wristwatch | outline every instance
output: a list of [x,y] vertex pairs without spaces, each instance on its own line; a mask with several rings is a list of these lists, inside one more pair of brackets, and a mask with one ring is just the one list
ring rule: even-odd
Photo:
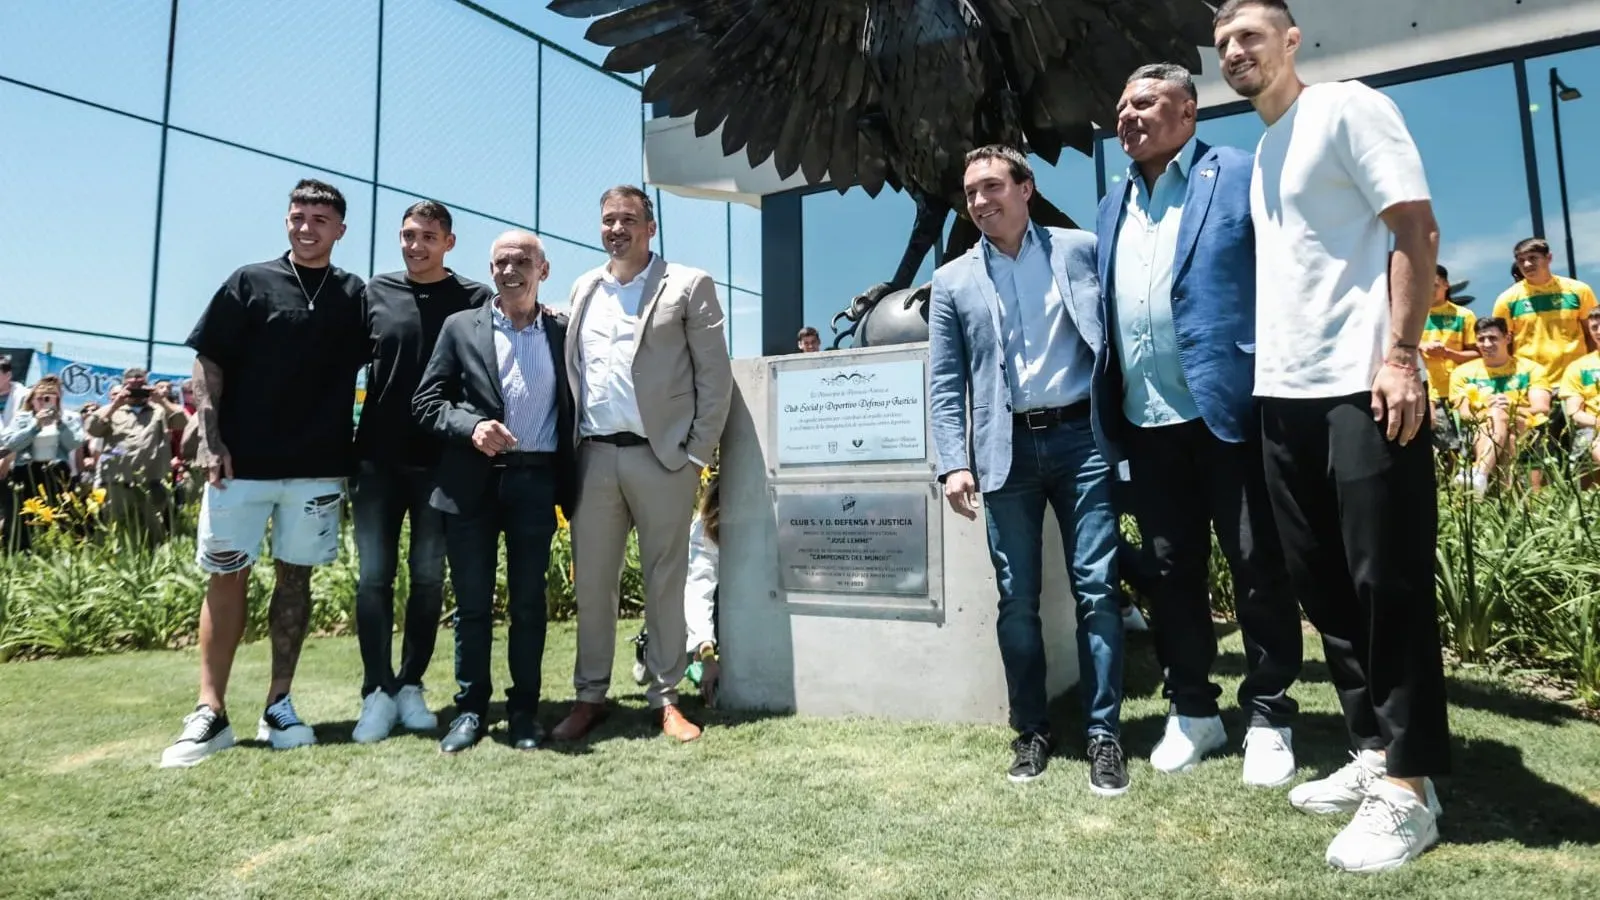
[[702,642],[695,655],[696,661],[703,662],[711,661],[713,662],[718,661],[719,657],[716,644],[710,641]]

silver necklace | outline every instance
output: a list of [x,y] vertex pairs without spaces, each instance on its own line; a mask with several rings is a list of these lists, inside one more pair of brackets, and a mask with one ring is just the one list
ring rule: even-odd
[[316,300],[329,279],[331,272],[326,270],[315,294],[308,293],[298,272],[298,266],[290,255],[291,270],[302,293],[308,302],[308,309],[314,310]]

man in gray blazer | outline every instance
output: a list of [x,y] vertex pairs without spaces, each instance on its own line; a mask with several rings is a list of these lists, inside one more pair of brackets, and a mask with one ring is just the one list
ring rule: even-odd
[[931,410],[939,476],[952,509],[972,520],[977,514],[974,495],[980,491],[988,498],[987,533],[1000,596],[996,628],[1008,685],[1011,723],[1018,733],[1009,780],[1027,782],[1044,773],[1052,743],[1047,714],[1046,667],[1040,616],[1043,517],[1047,502],[1055,512],[1064,541],[1076,610],[1080,686],[1085,706],[1091,790],[1106,797],[1126,792],[1129,780],[1119,740],[1123,632],[1116,584],[1117,521],[1111,502],[1112,475],[1099,410],[1089,403],[1103,335],[1094,237],[1087,232],[1035,226],[1028,215],[1035,184],[1027,159],[1014,148],[989,145],[968,153],[964,181],[969,214],[984,235],[972,250],[935,271],[930,309]]

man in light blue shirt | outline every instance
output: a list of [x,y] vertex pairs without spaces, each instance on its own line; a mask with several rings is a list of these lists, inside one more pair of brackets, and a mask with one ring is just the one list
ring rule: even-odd
[[1107,416],[1116,448],[1130,464],[1132,506],[1158,576],[1150,590],[1157,646],[1171,708],[1164,737],[1151,753],[1152,767],[1161,772],[1183,772],[1228,742],[1217,702],[1221,689],[1209,680],[1218,648],[1210,617],[1208,571],[1213,525],[1233,575],[1238,619],[1246,642],[1248,673],[1239,690],[1239,704],[1249,714],[1243,780],[1250,785],[1280,785],[1295,773],[1289,724],[1297,705],[1287,694],[1302,664],[1298,610],[1290,590],[1266,490],[1253,395],[1254,307],[1254,243],[1249,211],[1251,156],[1243,151],[1209,147],[1195,139],[1195,92],[1189,73],[1180,66],[1156,64],[1134,71],[1119,103],[1118,136],[1132,162],[1126,182],[1103,199],[1099,215],[1100,265],[1108,333],[1100,405],[1120,411]]
[[969,152],[964,178],[969,214],[984,236],[977,246],[935,271],[930,308],[930,409],[939,476],[952,509],[969,519],[977,517],[974,494],[985,494],[987,536],[999,594],[997,633],[1008,688],[1014,759],[1007,777],[1018,783],[1042,776],[1052,750],[1047,707],[1045,652],[1040,618],[1043,522],[1047,504],[1053,510],[1065,541],[1076,618],[1080,688],[1084,701],[1091,790],[1104,796],[1124,793],[1130,784],[1119,739],[1123,634],[1116,574],[1117,530],[1101,415],[1106,411],[1090,401],[1098,377],[1096,363],[1104,341],[1093,236],[1083,231],[1040,227],[1030,222],[1029,203],[1035,185],[1027,159],[1014,148],[991,146]]

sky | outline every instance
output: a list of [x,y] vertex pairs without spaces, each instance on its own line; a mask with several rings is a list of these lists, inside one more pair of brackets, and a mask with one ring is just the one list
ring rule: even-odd
[[[58,353],[112,366],[144,361],[143,344],[61,334],[54,327],[143,337],[152,324],[158,341],[181,342],[216,285],[236,266],[282,253],[284,195],[297,177],[316,174],[341,186],[350,201],[349,228],[334,263],[362,275],[399,268],[395,220],[410,200],[430,195],[455,209],[459,244],[449,263],[471,277],[486,278],[486,247],[510,221],[545,233],[553,272],[544,298],[560,306],[574,277],[600,262],[595,201],[603,187],[642,178],[641,115],[635,89],[531,40],[452,0],[385,0],[383,92],[378,98],[377,0],[349,0],[316,6],[315,47],[304,45],[306,5],[285,0],[180,0],[167,166],[161,171],[159,126],[18,85],[23,82],[149,119],[161,118],[168,4],[143,0],[7,0],[0,13],[0,158],[0,192],[15,227],[0,247],[0,264],[13,274],[0,289],[0,324],[0,343],[38,346],[50,340]],[[1504,65],[1390,88],[1421,149],[1442,230],[1442,259],[1484,309],[1507,284],[1511,244],[1533,232],[1511,66]],[[853,189],[808,195],[803,202],[805,320],[823,329],[854,294],[892,275],[909,236],[914,205],[890,190],[875,200]],[[1565,263],[1547,76],[1552,65],[1587,96],[1561,105],[1579,275],[1600,278],[1600,170],[1584,164],[1600,139],[1600,47],[1528,61],[1544,222],[1562,273]],[[735,356],[760,351],[760,211],[661,193],[659,247],[669,258],[706,268],[721,285]],[[1036,161],[1040,190],[1081,224],[1092,223],[1098,192],[1091,158],[1068,149],[1055,167]],[[589,23],[557,16],[536,0],[477,0],[479,5],[594,61],[606,53],[581,38]],[[1202,138],[1251,149],[1262,127],[1254,114],[1202,122]],[[187,350],[157,346],[158,368],[185,368]],[[1120,179],[1127,165],[1112,141],[1105,144],[1107,175]],[[315,169],[248,149],[310,162]]]
[[[561,308],[576,276],[606,260],[598,248],[598,195],[613,184],[642,182],[642,113],[636,81],[603,74],[454,0],[384,0],[382,78],[379,94],[379,0],[348,0],[316,6],[315,46],[306,45],[306,5],[282,0],[182,0],[179,7],[166,167],[159,163],[169,5],[149,0],[14,0],[0,5],[0,79],[0,196],[28,222],[0,244],[0,265],[18,274],[0,292],[0,321],[36,326],[0,325],[0,345],[52,346],[57,354],[108,365],[142,363],[151,326],[157,341],[182,343],[213,291],[235,267],[279,255],[288,247],[282,224],[288,191],[301,176],[325,178],[348,198],[347,234],[335,249],[334,264],[363,276],[402,268],[396,232],[405,206],[422,196],[442,200],[454,211],[458,243],[447,263],[468,276],[487,281],[488,246],[508,226],[534,227],[544,235],[552,271],[542,299]],[[712,273],[729,316],[732,351],[755,356],[760,344],[759,211],[663,195],[657,248]],[[528,0],[485,0],[481,5],[592,60],[605,54],[581,40],[588,23],[563,18]],[[155,367],[186,370],[193,354],[180,347],[156,346]],[[138,342],[71,335],[53,327],[131,336]],[[131,113],[131,118],[48,92]]]

